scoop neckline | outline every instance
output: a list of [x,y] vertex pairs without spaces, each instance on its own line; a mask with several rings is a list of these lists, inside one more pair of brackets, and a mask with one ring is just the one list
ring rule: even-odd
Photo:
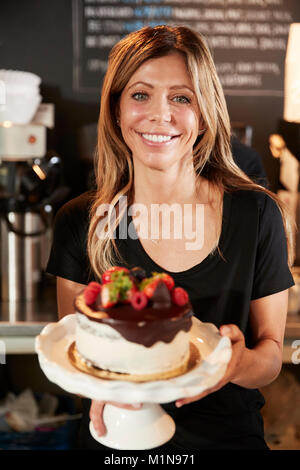
[[[187,269],[187,270],[175,272],[167,270],[155,262],[148,254],[145,250],[137,234],[132,220],[132,216],[128,214],[127,216],[128,226],[132,222],[132,226],[134,230],[135,234],[135,239],[128,239],[134,243],[135,247],[145,260],[147,264],[151,265],[151,271],[164,272],[168,273],[174,278],[178,279],[197,272],[216,260],[221,259],[217,250],[215,249],[208,254],[201,262]],[[224,250],[227,231],[229,224],[230,217],[231,211],[231,193],[224,191],[223,196],[222,219],[222,224],[221,233],[219,241],[219,247],[222,254]]]

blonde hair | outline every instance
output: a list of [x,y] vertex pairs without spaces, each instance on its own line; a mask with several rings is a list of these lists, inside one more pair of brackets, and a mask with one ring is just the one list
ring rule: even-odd
[[[163,25],[154,27],[145,27],[128,35],[114,46],[109,56],[108,67],[102,87],[101,103],[98,127],[98,140],[95,168],[97,187],[91,207],[87,246],[91,267],[96,277],[100,278],[103,271],[116,263],[116,258],[121,260],[113,234],[128,207],[120,207],[119,202],[121,196],[127,196],[128,205],[133,204],[134,178],[131,151],[125,143],[117,122],[118,103],[123,90],[135,71],[147,60],[165,56],[175,52],[183,54],[193,83],[205,132],[195,143],[193,153],[195,175],[205,177],[214,186],[223,191],[248,190],[256,190],[266,193],[277,203],[283,218],[289,252],[289,264],[292,265],[294,259],[291,220],[284,204],[274,193],[255,183],[235,164],[231,151],[231,127],[224,94],[208,47],[202,35],[182,26],[172,27]],[[100,237],[98,231],[101,218],[96,210],[103,204],[108,204],[117,211],[112,223],[103,224]],[[108,221],[111,220],[112,210],[108,215]]]

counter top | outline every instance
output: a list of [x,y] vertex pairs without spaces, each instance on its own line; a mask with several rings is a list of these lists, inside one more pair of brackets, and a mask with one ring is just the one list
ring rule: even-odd
[[46,323],[57,321],[57,308],[56,291],[55,278],[46,280],[40,289],[40,291],[37,299],[32,301],[24,301],[12,302],[0,301],[0,336],[12,335],[16,334],[29,336],[38,334]]
[[34,339],[39,334],[46,324],[57,321],[58,316],[57,311],[56,288],[55,279],[49,278],[44,283],[36,300],[32,301],[6,302],[0,301],[0,340],[5,342],[7,353],[34,353]]

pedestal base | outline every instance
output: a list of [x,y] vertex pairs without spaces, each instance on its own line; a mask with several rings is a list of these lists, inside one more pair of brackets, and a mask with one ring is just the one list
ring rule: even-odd
[[140,410],[129,410],[110,405],[104,406],[103,418],[108,432],[102,437],[98,436],[93,426],[92,422],[90,422],[90,431],[94,439],[106,446],[111,448],[123,450],[141,450],[150,449],[161,446],[170,440],[173,436],[175,432],[175,424],[173,420],[164,410],[160,405],[156,404],[145,403]]

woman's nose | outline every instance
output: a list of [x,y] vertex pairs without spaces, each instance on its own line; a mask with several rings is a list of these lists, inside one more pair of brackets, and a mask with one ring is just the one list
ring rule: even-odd
[[165,98],[159,97],[156,98],[156,99],[152,101],[149,111],[149,118],[151,121],[160,122],[170,122],[172,118],[172,115],[170,106],[168,102]]

